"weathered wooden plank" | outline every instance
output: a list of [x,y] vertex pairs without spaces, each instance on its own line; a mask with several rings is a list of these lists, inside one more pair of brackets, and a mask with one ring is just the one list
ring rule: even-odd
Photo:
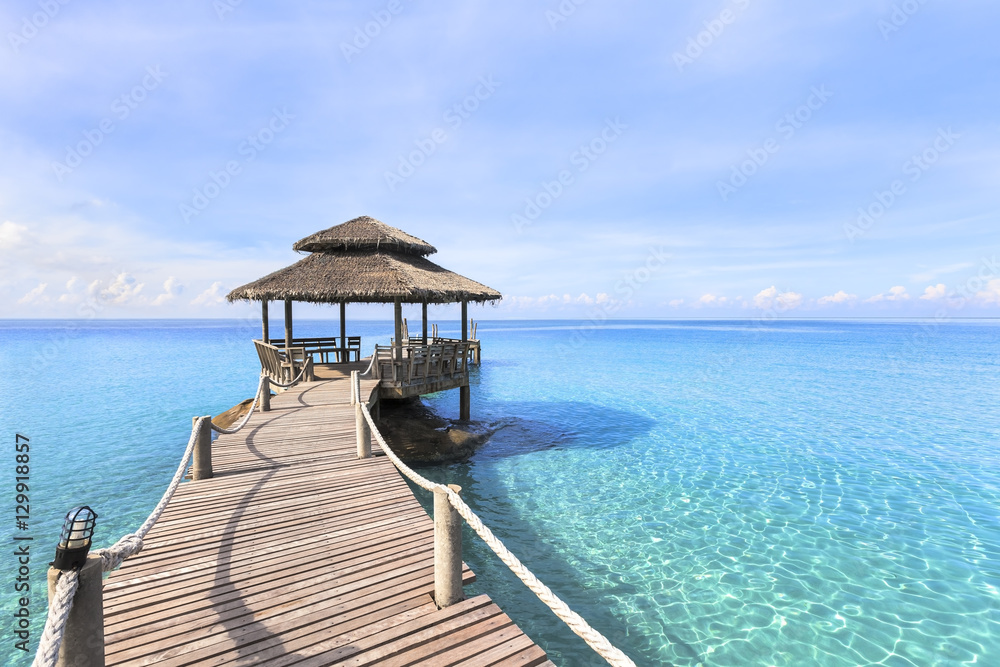
[[[105,585],[106,664],[218,665],[233,664],[302,665],[543,664],[546,656],[484,595],[438,610],[433,603],[433,524],[387,458],[357,460],[354,409],[348,402],[349,386],[346,378],[305,383],[272,398],[272,412],[253,414],[244,432],[221,436],[212,444],[215,478],[182,484],[138,554],[110,576]],[[366,381],[362,391],[369,396],[378,384]],[[465,566],[462,581],[473,582],[474,574]]]

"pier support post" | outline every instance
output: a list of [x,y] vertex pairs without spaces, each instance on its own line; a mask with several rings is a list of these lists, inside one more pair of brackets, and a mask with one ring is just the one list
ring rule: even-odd
[[469,384],[460,386],[460,421],[471,421],[471,394]]
[[[67,621],[56,667],[68,667],[78,665],[86,665],[90,667],[105,667],[102,560],[100,556],[91,554],[79,572],[79,583]],[[50,567],[48,571],[48,598],[51,603],[59,576],[64,571]]]
[[264,413],[270,411],[270,382],[269,377],[265,374],[261,387],[262,394],[261,395],[261,409]]
[[[444,608],[464,599],[462,580],[462,526],[461,517],[448,500],[447,494],[443,491],[434,491],[434,578],[435,586],[434,599],[438,608]],[[461,492],[461,486],[449,485],[450,489],[456,493]]]
[[357,456],[361,459],[371,458],[371,431],[362,409],[363,402],[360,385],[360,372],[356,370],[351,371],[351,381],[352,385],[351,398],[355,408],[356,422]]
[[[193,453],[192,478],[194,480],[208,479],[213,477],[211,444],[212,440],[211,429],[211,416],[206,416],[196,436],[196,440]],[[193,427],[199,418],[193,416],[192,421]]]

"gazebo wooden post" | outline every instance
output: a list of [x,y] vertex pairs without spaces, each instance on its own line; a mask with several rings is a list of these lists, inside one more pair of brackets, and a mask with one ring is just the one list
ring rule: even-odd
[[266,299],[262,301],[262,331],[263,343],[269,343],[269,316],[268,311],[269,303]]
[[428,337],[428,305],[426,301],[422,303],[422,338],[424,346],[429,344]]
[[395,361],[402,361],[403,357],[403,301],[398,296],[392,301],[393,319],[393,323],[395,338],[393,338],[392,351],[392,356]]
[[[460,420],[468,422],[471,418],[471,396],[470,387],[468,383],[468,351],[466,348],[462,353],[466,356],[463,360],[462,366],[465,370],[466,377],[465,382],[460,388]],[[461,301],[461,314],[462,320],[461,333],[461,337],[463,344],[467,342],[468,336],[468,328],[467,301]]]
[[292,310],[292,301],[289,297],[284,300],[284,316],[285,338],[285,349],[288,350],[292,347],[293,333]]
[[340,302],[340,346],[343,351],[338,355],[341,362],[350,361],[347,350],[346,331],[346,302]]

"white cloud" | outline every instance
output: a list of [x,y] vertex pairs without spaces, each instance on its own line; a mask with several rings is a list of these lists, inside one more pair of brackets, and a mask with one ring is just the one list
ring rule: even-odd
[[[115,304],[122,305],[132,303],[132,304],[141,303],[140,293],[145,285],[144,283],[138,283],[134,277],[126,272],[122,272],[117,275],[114,280],[107,288],[100,291],[101,298]],[[91,283],[90,289],[94,290],[94,283]],[[101,281],[94,281],[99,285]]]
[[875,295],[866,300],[867,303],[877,303],[885,301],[894,302],[910,300],[910,295],[906,292],[906,288],[902,286],[895,286],[890,289],[888,293],[883,293]]
[[174,276],[170,276],[163,284],[163,293],[159,294],[152,302],[152,306],[161,306],[175,299],[183,290],[183,286],[179,284]]
[[17,304],[25,304],[40,303],[48,300],[48,297],[43,295],[48,283],[41,283],[31,290],[18,300]]
[[944,298],[946,295],[946,288],[945,284],[939,284],[935,286],[927,286],[923,295],[919,297],[922,300],[938,300]]
[[1000,279],[993,279],[988,282],[985,290],[977,292],[977,298],[984,304],[988,305],[993,304],[1000,305]]
[[782,310],[791,310],[801,305],[803,301],[803,295],[792,291],[779,293],[775,285],[761,291],[754,298],[753,302],[756,307],[762,309],[769,309],[774,308]]
[[791,292],[786,292],[779,295],[777,300],[779,305],[783,307],[787,310],[790,310],[796,308],[802,304],[803,300],[803,296],[801,293]]
[[595,300],[585,293],[581,293],[576,299],[576,303],[588,305],[593,305],[595,302]]
[[858,296],[854,294],[849,294],[842,290],[832,295],[822,297],[816,302],[820,305],[852,303],[857,300]]
[[724,296],[720,297],[709,293],[702,296],[699,300],[699,305],[710,306],[722,306],[728,304],[728,298]]
[[533,297],[521,296],[507,296],[505,295],[500,307],[513,308],[530,308],[536,301]]
[[776,287],[774,286],[761,291],[754,298],[754,305],[759,308],[768,308],[772,304],[778,293]]
[[225,297],[222,286],[222,282],[216,281],[207,289],[190,302],[191,305],[206,306],[213,306],[221,304],[225,301]]
[[676,308],[680,306],[684,303],[685,299],[674,299],[669,302],[670,307]]
[[9,221],[4,221],[0,226],[0,251],[7,249],[12,249],[23,244],[26,239],[27,227],[23,225],[19,225]]
[[77,303],[83,297],[80,293],[82,289],[82,283],[78,277],[74,276],[66,282],[66,292],[58,297],[58,302],[63,303]]

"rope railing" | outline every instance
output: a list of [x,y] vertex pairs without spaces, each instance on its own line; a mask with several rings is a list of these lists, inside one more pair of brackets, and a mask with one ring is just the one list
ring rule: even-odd
[[[95,551],[94,555],[101,557],[101,568],[103,572],[109,572],[117,568],[128,558],[140,552],[143,547],[143,539],[162,514],[184,476],[198,441],[199,433],[207,419],[212,430],[224,434],[234,434],[246,426],[261,400],[264,391],[269,391],[270,384],[288,388],[301,380],[311,364],[305,363],[296,378],[287,384],[275,383],[262,371],[254,398],[249,411],[235,427],[223,428],[213,424],[209,415],[194,419],[190,438],[179,465],[171,481],[159,502],[149,516],[136,532],[124,535],[111,547]],[[65,630],[65,626],[79,582],[79,570],[68,570],[60,574],[53,597],[50,604],[33,667],[51,667],[56,664]]]
[[368,367],[362,372],[359,374],[363,377],[369,377],[373,370],[375,366],[377,359],[377,352],[372,354],[371,360]]
[[282,383],[270,378],[269,379],[270,384],[278,387],[285,388],[291,387],[301,381],[308,368],[312,368],[312,360],[310,356],[304,364],[296,377],[288,383]]
[[411,469],[393,452],[380,433],[366,404],[359,396],[358,402],[371,431],[383,452],[403,475],[425,490],[437,493],[446,493],[450,504],[511,571],[576,634],[613,667],[636,667],[633,661],[599,632],[593,628],[543,583],[513,554],[502,543],[455,491],[446,486],[428,480]]
[[[492,532],[453,489],[426,479],[408,467],[390,448],[375,424],[366,402],[360,398],[359,387],[352,379],[352,402],[356,405],[383,452],[403,475],[425,490],[446,494],[448,502],[454,509],[522,582],[572,630],[613,667],[635,667],[635,663],[598,631],[593,628],[533,574]],[[223,429],[212,424],[209,415],[193,419],[192,432],[177,470],[159,502],[139,529],[122,537],[111,547],[95,551],[93,555],[99,557],[102,572],[109,572],[119,567],[124,561],[142,551],[144,538],[162,514],[184,476],[191,458],[195,455],[195,473],[199,464],[195,448],[211,441],[208,425],[219,433],[235,433],[245,427],[272,380],[262,372],[254,400],[247,415],[232,429]],[[59,573],[49,606],[44,627],[31,667],[56,667],[75,595],[80,585],[80,569],[71,569]],[[306,371],[306,364],[295,379],[286,386],[291,386],[299,382]]]
[[248,422],[262,398],[263,391],[269,391],[269,386],[264,386],[271,382],[263,371],[260,376],[258,387],[252,403],[250,409],[237,425],[231,428],[225,428],[218,426],[213,422],[211,422],[211,427],[213,431],[222,434],[234,434],[240,431]]
[[53,667],[57,662],[64,635],[66,624],[79,583],[79,574],[77,570],[70,570],[63,573],[58,579],[53,597],[50,602],[47,616],[37,651],[32,663],[32,667]]
[[[180,463],[171,481],[156,507],[136,532],[125,535],[110,547],[95,551],[93,555],[100,556],[102,571],[109,572],[119,567],[124,560],[140,552],[143,546],[143,539],[162,514],[183,478],[194,450],[198,435],[204,421],[211,418],[205,416],[197,418],[194,422],[190,438]],[[55,593],[49,605],[46,621],[32,667],[53,667],[57,661],[65,630],[66,622],[72,607],[74,597],[78,584],[78,570],[69,570],[61,573],[57,582]]]

